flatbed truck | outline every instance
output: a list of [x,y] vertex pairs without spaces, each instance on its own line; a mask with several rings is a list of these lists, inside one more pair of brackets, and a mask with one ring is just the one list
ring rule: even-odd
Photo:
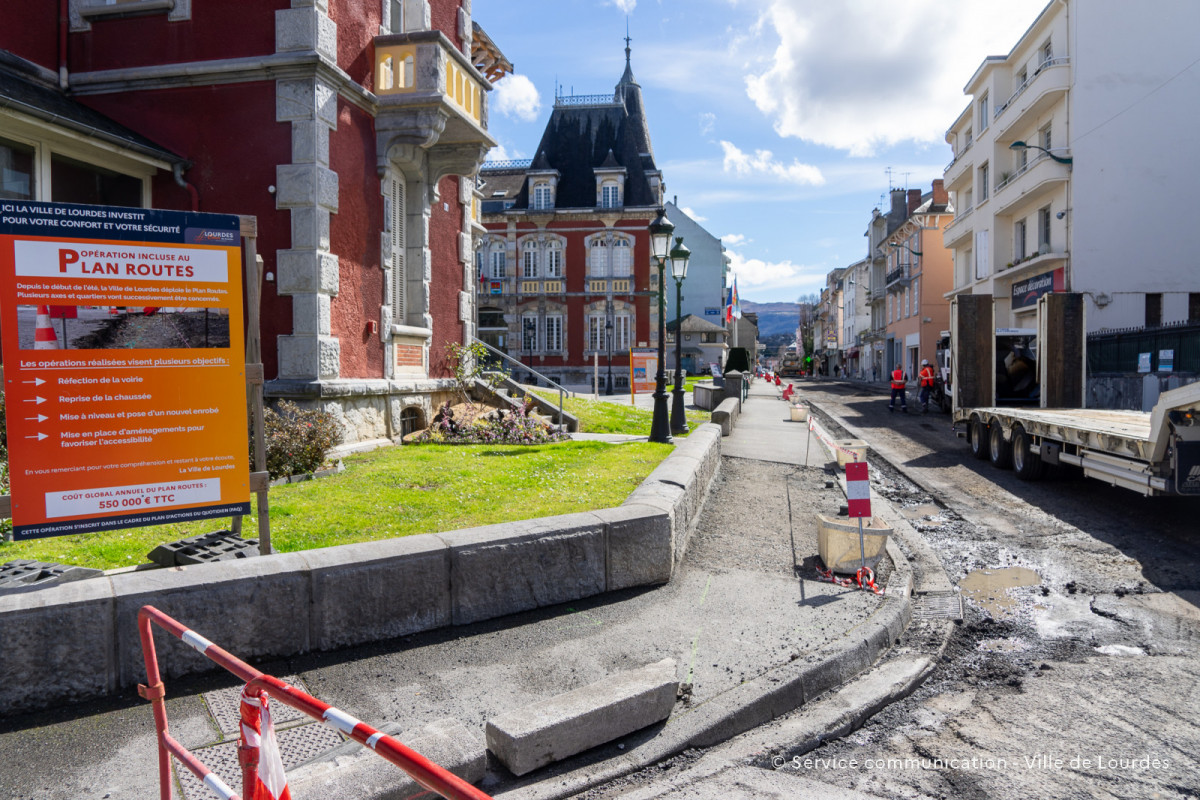
[[[991,295],[959,295],[951,303],[952,377],[952,418],[955,429],[967,438],[972,455],[997,467],[1014,470],[1018,478],[1030,481],[1042,478],[1048,466],[1064,464],[1079,467],[1086,476],[1148,495],[1200,495],[1200,382],[1163,392],[1151,412],[1085,408],[1086,348],[1083,295],[1051,292],[1038,299],[1036,330],[996,331]],[[1025,373],[1035,369],[1036,381]]]

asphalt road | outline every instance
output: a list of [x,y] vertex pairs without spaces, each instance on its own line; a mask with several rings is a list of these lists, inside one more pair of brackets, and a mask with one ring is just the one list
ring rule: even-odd
[[886,396],[853,384],[805,382],[801,389],[832,431],[861,436],[871,444],[872,488],[909,516],[963,593],[965,612],[939,667],[919,691],[885,709],[852,735],[810,750],[781,734],[755,758],[740,758],[698,780],[668,777],[675,769],[631,777],[625,789],[638,787],[638,797],[782,797],[837,796],[984,798],[1200,797],[1200,589],[1200,498],[1147,498],[1069,473],[1035,484],[971,458],[965,442],[951,434],[948,416],[888,413]]

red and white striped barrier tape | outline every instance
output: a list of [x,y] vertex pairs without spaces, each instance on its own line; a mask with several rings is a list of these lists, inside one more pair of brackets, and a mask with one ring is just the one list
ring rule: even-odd
[[[847,588],[855,586],[871,591],[876,594],[883,594],[882,589],[876,585],[873,571],[868,567],[861,567],[855,574],[854,578],[840,578],[835,575],[832,570],[824,568],[818,564],[815,567],[820,580]],[[866,576],[864,581],[864,572]]]
[[839,451],[849,456],[851,461],[859,461],[861,457],[860,454],[840,446],[821,428],[816,424],[811,411],[809,414],[809,430],[817,436],[818,440],[832,451],[837,452]]

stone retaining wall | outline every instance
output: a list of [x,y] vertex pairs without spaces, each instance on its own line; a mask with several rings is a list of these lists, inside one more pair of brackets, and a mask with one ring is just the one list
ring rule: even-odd
[[[228,562],[118,574],[31,591],[0,595],[0,715],[99,696],[146,681],[135,615],[142,606],[150,603],[240,658],[252,662],[338,648],[502,616],[621,589],[667,582],[683,553],[720,460],[720,429],[707,423],[694,430],[619,507],[434,534],[420,535]],[[213,668],[212,662],[160,631],[156,635],[159,664],[166,678]]]

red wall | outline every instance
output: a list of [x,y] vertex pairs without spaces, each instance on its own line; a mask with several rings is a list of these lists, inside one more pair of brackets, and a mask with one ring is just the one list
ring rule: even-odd
[[[70,37],[70,71],[85,71],[122,68],[194,61],[267,55],[275,53],[275,10],[291,8],[289,0],[196,0],[192,5],[191,20],[169,22],[165,12],[127,18],[109,18],[93,20],[91,32],[73,33]],[[48,5],[58,5],[54,0],[39,0]]]
[[329,16],[337,25],[338,64],[352,79],[369,89],[373,89],[373,60],[374,56],[373,41],[379,32],[382,19],[382,3],[377,0],[366,2],[359,0],[342,0],[329,3]]
[[[275,250],[291,247],[290,212],[275,209],[275,197],[266,190],[276,182],[275,164],[291,161],[291,125],[275,122],[275,83],[271,81],[212,87],[198,87],[82,97],[82,101],[193,162],[184,177],[198,189],[201,212],[256,215],[259,229],[258,252],[264,259],[264,272],[275,272]],[[277,375],[276,335],[291,333],[291,299],[276,295],[274,283],[264,283],[262,305],[263,360],[268,378]],[[156,178],[153,185],[153,205],[160,208],[190,209],[189,193],[175,185],[169,171]]]
[[45,0],[34,2],[27,0],[0,0],[0,48],[53,70],[57,70],[58,58],[58,3]]
[[462,43],[458,29],[458,11],[461,6],[461,0],[432,0],[431,17],[432,27],[443,32],[457,48],[461,49]]
[[[430,356],[430,377],[448,377],[452,375],[446,359],[446,345],[452,342],[461,342],[463,337],[462,323],[459,319],[458,293],[463,287],[462,265],[458,258],[458,235],[461,231],[462,208],[458,200],[458,178],[452,176],[441,179],[438,185],[440,200],[433,205],[430,223],[429,244],[432,251],[431,312],[433,319],[433,332]],[[443,204],[449,207],[445,211]]]
[[370,116],[340,98],[337,129],[330,133],[330,168],[339,175],[338,213],[331,215],[331,250],[339,259],[339,293],[331,300],[332,334],[340,339],[340,373],[342,378],[381,378],[383,374],[383,346],[378,331],[370,333],[367,323],[380,320],[380,308],[384,298],[383,274],[380,265],[380,238],[383,216],[383,202],[380,192],[380,180],[376,172],[374,128]]

